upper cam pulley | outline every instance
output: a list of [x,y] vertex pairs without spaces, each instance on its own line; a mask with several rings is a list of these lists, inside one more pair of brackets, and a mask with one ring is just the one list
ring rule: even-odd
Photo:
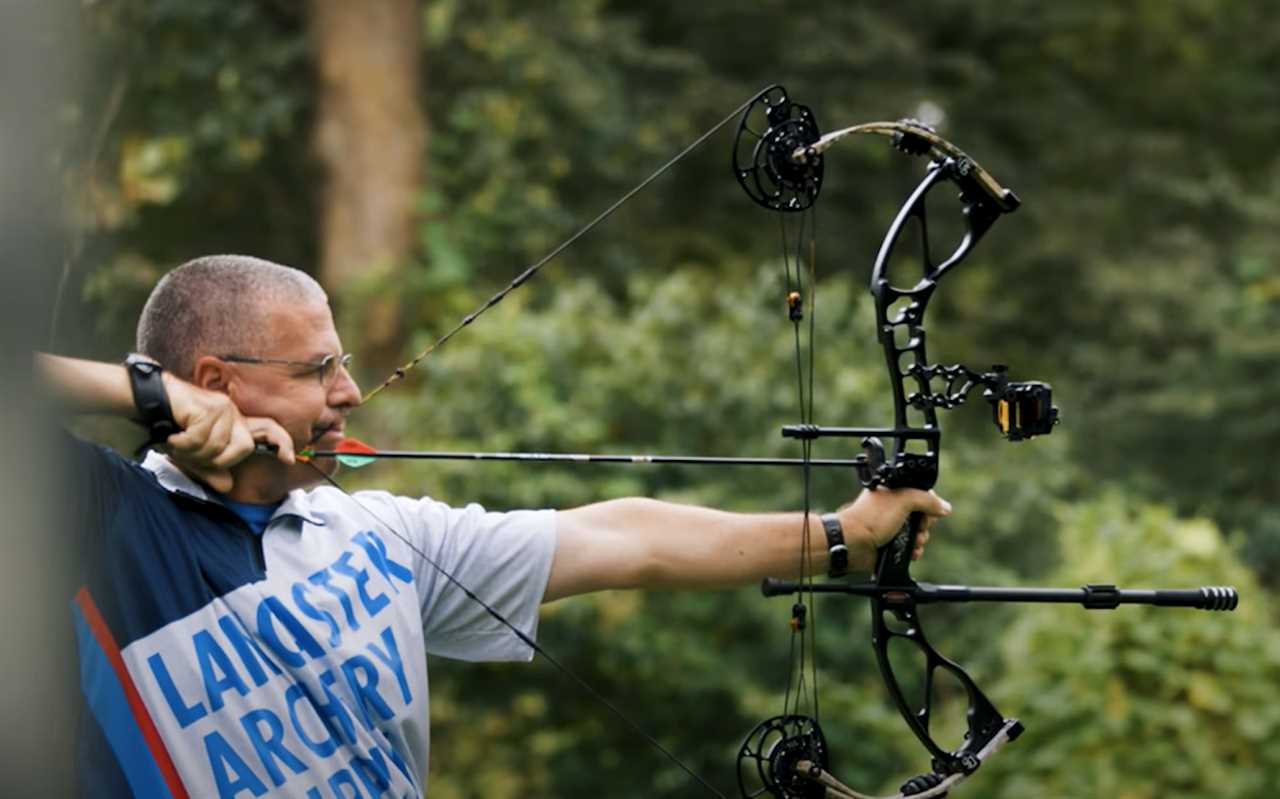
[[806,106],[792,103],[781,86],[774,86],[761,93],[742,116],[737,133],[733,153],[734,174],[751,199],[765,208],[786,212],[803,211],[812,206],[820,191],[823,172],[823,159],[819,154],[802,161],[794,156],[819,141],[820,133],[812,111]]

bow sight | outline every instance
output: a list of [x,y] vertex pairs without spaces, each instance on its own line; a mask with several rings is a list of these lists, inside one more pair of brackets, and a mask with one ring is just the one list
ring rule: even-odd
[[993,373],[996,379],[995,385],[989,386],[983,395],[992,405],[993,422],[1009,441],[1017,441],[1049,433],[1058,422],[1058,408],[1052,404],[1052,390],[1049,384],[1037,381],[1015,382],[1008,381],[1003,366],[996,366]]
[[[756,204],[781,213],[807,213],[814,205],[823,182],[824,154],[835,142],[855,134],[885,135],[901,152],[930,159],[925,174],[899,210],[884,237],[872,269],[870,288],[875,306],[877,336],[883,348],[892,391],[895,424],[888,428],[822,426],[812,422],[812,390],[806,404],[804,364],[799,352],[800,292],[789,291],[789,315],[796,328],[802,423],[783,427],[783,436],[800,439],[807,462],[812,440],[827,437],[860,437],[862,450],[853,463],[861,484],[869,489],[932,489],[939,475],[941,432],[936,411],[958,407],[977,387],[991,406],[993,423],[1009,442],[1049,434],[1059,420],[1049,383],[1011,380],[1003,364],[982,373],[959,364],[931,364],[926,353],[925,311],[942,277],[962,262],[997,219],[1019,207],[1018,197],[960,149],[915,120],[867,123],[820,135],[812,110],[791,102],[783,88],[775,86],[762,92],[742,116],[733,153],[733,169],[740,184]],[[910,575],[910,555],[924,519],[916,512],[892,540],[878,549],[869,581],[816,584],[809,575],[798,581],[766,580],[761,588],[766,596],[796,595],[792,613],[798,678],[791,683],[783,713],[757,725],[739,751],[739,784],[743,797],[773,796],[779,799],[872,799],[839,782],[829,771],[827,745],[817,718],[816,688],[812,716],[795,712],[807,700],[805,670],[816,670],[805,652],[806,595],[821,592],[868,597],[871,606],[872,644],[881,674],[901,716],[930,755],[932,771],[908,780],[892,799],[942,797],[1024,729],[1017,719],[1004,717],[961,667],[938,652],[925,637],[916,606],[927,603],[989,601],[1078,603],[1089,609],[1112,609],[1126,603],[1232,611],[1239,600],[1234,588],[1127,590],[1100,584],[1077,589],[980,587],[918,583]],[[935,740],[930,729],[936,672],[949,675],[967,696],[966,733],[958,748],[948,749]],[[926,198],[937,186],[954,189],[965,234],[952,252],[931,253]],[[910,701],[889,657],[889,645],[898,640],[923,657],[922,699]],[[909,283],[894,283],[887,266],[909,230],[919,231],[920,271]],[[809,518],[807,481],[804,518]]]

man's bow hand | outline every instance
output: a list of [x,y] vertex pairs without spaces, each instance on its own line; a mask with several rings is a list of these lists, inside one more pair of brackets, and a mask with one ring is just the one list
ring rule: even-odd
[[951,513],[951,505],[932,491],[913,489],[892,490],[883,487],[862,491],[855,501],[843,507],[839,512],[852,555],[868,566],[875,563],[875,550],[893,539],[914,511],[922,514],[922,524],[918,530],[912,553],[913,560],[920,558],[930,537],[930,529],[936,520]]

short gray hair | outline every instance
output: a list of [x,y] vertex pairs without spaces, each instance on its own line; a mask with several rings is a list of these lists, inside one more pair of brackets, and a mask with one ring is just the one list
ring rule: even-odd
[[254,257],[239,255],[213,255],[188,261],[165,275],[154,288],[143,309],[138,323],[136,342],[137,351],[157,360],[166,370],[188,380],[193,374],[196,360],[202,355],[253,354],[265,346],[267,307],[272,304],[327,303],[327,298],[319,283],[302,271]]

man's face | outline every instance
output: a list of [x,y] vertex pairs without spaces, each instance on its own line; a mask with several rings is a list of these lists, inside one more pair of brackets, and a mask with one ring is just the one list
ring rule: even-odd
[[[326,380],[319,370],[303,364],[318,364],[329,355],[338,360],[343,352],[328,306],[322,302],[298,305],[276,305],[267,307],[266,351],[240,354],[275,361],[293,361],[299,365],[275,363],[250,364],[234,363],[237,377],[233,398],[243,415],[274,418],[290,434],[296,451],[310,445],[318,449],[332,449],[342,437],[345,414],[360,402],[360,389],[345,369],[337,365]],[[296,485],[315,481],[316,475],[310,466],[301,463],[293,468],[289,482]],[[316,460],[315,465],[330,473],[337,468],[331,459]]]

